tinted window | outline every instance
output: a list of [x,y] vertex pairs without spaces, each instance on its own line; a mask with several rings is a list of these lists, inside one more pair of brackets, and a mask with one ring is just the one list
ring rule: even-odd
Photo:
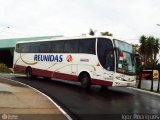
[[63,53],[64,45],[64,41],[56,41],[52,42],[52,48],[54,45],[54,50],[53,48],[51,52],[56,53]]
[[104,38],[99,38],[98,41],[97,48],[98,58],[102,66],[106,69],[112,71],[114,71],[115,62],[114,64],[115,61],[114,58],[114,54],[113,45],[111,41],[111,40]]
[[20,44],[16,44],[16,52],[21,52],[21,49]]
[[77,40],[67,40],[66,42],[65,40],[64,51],[66,53],[78,53],[78,49],[79,43],[78,45],[79,41]]
[[40,43],[36,43],[38,42],[34,43],[30,43],[30,51],[29,49],[30,53],[39,53],[39,47]]
[[86,53],[91,54],[95,54],[95,39],[83,39],[85,40],[80,40],[79,43],[79,53]]
[[96,39],[82,39],[84,40],[76,39],[78,40],[74,40],[58,41],[51,41],[43,42],[27,43],[21,43],[16,45],[16,50],[17,52],[28,53],[51,53],[49,52],[54,53],[82,53],[95,54],[95,43]]
[[20,45],[20,49],[22,53],[28,53],[30,49],[30,46],[28,42],[27,44],[25,43],[21,44]]
[[39,50],[40,48],[40,53],[49,53],[50,51],[50,43],[48,42],[40,42],[40,46]]
[[53,53],[55,46],[54,47],[54,42],[49,42],[50,46],[50,52]]

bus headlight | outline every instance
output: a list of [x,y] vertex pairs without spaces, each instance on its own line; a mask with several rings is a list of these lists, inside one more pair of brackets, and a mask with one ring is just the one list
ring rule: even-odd
[[134,82],[136,80],[130,80],[130,78],[127,80],[121,77],[117,77],[115,78],[121,81]]
[[128,81],[123,78],[121,77],[116,77],[116,79],[123,81]]

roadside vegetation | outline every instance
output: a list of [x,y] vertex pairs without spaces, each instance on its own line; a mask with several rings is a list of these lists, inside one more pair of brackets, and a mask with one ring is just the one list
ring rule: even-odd
[[[139,75],[139,81],[138,88],[141,88],[141,84],[142,74],[143,70],[152,70],[152,74],[154,69],[159,71],[159,78],[158,83],[157,92],[159,92],[160,78],[160,63],[158,63],[159,59],[160,59],[158,55],[160,50],[160,41],[159,43],[160,39],[158,38],[156,38],[152,36],[147,36],[143,35],[141,36],[139,41],[140,45],[136,44],[134,44],[132,45],[134,49],[135,52],[141,56],[141,60],[137,65],[137,75]],[[150,90],[153,91],[153,76],[151,79],[151,86]]]
[[0,73],[12,73],[12,72],[4,63],[0,63]]

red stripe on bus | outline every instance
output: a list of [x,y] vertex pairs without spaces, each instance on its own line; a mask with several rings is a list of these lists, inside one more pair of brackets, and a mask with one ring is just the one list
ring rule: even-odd
[[45,70],[40,69],[32,68],[32,74],[35,75],[46,77],[52,77],[53,76],[53,72]]
[[114,82],[100,80],[96,79],[92,79],[91,82],[91,84],[102,85],[108,86],[112,86],[112,83]]
[[26,67],[17,65],[14,65],[14,72],[22,73],[26,73],[25,72]]
[[78,81],[78,77],[74,75],[72,75],[61,73],[55,72],[53,77],[59,79],[63,79],[67,80]]
[[[56,72],[55,72],[44,70],[33,68],[32,69],[32,74],[35,75],[39,76],[48,77],[54,78],[67,80],[78,81],[78,76],[74,75],[67,74]],[[112,86],[112,83],[114,82],[100,80],[96,79],[91,79],[91,84],[101,85]],[[25,73],[25,71],[26,67],[17,65],[14,66],[14,71],[16,72]]]
[[[40,69],[32,68],[32,74],[34,75],[46,77],[51,77],[59,79],[64,79],[69,80],[78,81],[78,77],[74,75],[67,74],[56,72],[49,71]],[[14,67],[14,71],[17,72],[21,73],[25,73],[26,67],[17,65],[15,66]]]

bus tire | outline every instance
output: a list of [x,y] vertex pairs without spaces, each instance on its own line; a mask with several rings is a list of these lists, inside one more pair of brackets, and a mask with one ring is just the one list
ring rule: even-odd
[[81,87],[85,89],[88,88],[90,88],[90,79],[89,75],[85,74],[82,74],[80,77]]
[[32,77],[32,70],[29,66],[26,70],[26,76],[28,79]]

